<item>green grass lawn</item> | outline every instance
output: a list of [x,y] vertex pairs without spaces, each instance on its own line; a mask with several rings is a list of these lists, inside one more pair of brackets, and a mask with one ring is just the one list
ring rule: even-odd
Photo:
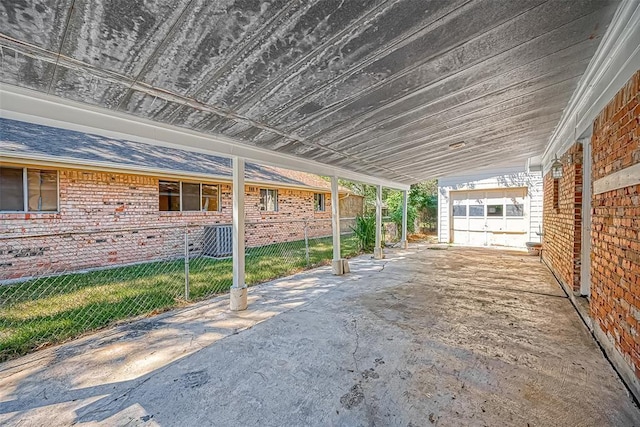
[[[161,312],[187,303],[185,296],[185,268],[183,260],[156,262],[41,278],[10,285],[0,285],[0,362],[49,344],[61,342],[91,330],[102,328],[122,319]],[[309,265],[306,258],[304,240],[246,249],[246,283],[251,285],[289,275],[301,270],[329,262],[332,257],[332,239],[328,238],[309,239]],[[190,286],[189,301],[198,300],[228,291],[232,283],[232,259],[217,259],[198,257],[190,260],[189,270]],[[344,236],[342,240],[342,256],[347,257],[358,253],[356,238]]]

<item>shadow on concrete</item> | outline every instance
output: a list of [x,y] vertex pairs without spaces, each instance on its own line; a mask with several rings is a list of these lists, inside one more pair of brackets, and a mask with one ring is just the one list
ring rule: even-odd
[[[273,317],[312,302],[345,281],[359,280],[364,275],[383,269],[387,261],[373,263],[368,255],[350,260],[354,273],[344,277],[333,277],[328,266],[252,287],[249,296],[249,310],[242,312],[231,312],[228,308],[228,296],[226,295],[185,308],[125,324],[67,343],[39,351],[0,366],[0,420],[4,424],[22,423],[28,413],[34,415],[31,421],[37,423],[41,415],[44,422],[50,415],[48,408],[58,407],[54,412],[75,413],[75,417],[57,419],[54,423],[102,422],[120,412],[121,402],[126,401],[139,419],[150,421],[144,409],[144,402],[128,401],[130,394],[155,376],[177,364],[189,364],[187,359],[196,353]],[[192,372],[175,381],[184,381],[189,387],[198,387],[204,380],[199,372]],[[213,360],[208,369],[216,368]]]

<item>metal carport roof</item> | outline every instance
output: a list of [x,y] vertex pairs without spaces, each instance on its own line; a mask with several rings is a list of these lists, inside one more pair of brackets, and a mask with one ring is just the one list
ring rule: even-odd
[[[509,1],[487,0],[312,0],[308,1],[184,0],[134,1],[53,0],[37,2],[3,2],[0,6],[0,45],[2,49],[3,115],[26,120],[30,115],[57,122],[65,122],[152,139],[171,133],[170,142],[229,154],[265,153],[265,161],[292,168],[297,159],[320,167],[305,170],[367,177],[401,186],[436,176],[498,164],[521,162],[532,156],[541,155],[611,21],[619,2],[599,0],[535,0]],[[83,113],[98,115],[81,120]],[[117,123],[108,118],[127,119]]]

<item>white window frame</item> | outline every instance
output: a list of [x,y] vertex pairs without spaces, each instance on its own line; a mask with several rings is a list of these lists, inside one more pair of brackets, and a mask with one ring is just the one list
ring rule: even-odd
[[[260,188],[259,190],[260,206],[260,211],[263,212],[277,212],[279,211],[278,194],[278,189],[268,188]],[[262,190],[266,191],[266,195],[268,198],[269,192],[273,192],[274,198],[274,209],[272,210],[268,209],[265,202],[262,197]]]
[[[169,213],[174,212],[221,212],[221,188],[220,184],[208,183],[204,182],[188,181],[177,180],[163,179],[159,179],[158,190],[159,190],[160,182],[178,182],[179,186],[179,210],[177,211],[165,210],[159,210],[159,212]],[[183,188],[183,184],[196,184],[199,186],[199,190],[198,203],[199,209],[195,210],[184,210],[184,204],[183,199],[184,193]],[[217,204],[218,208],[217,210],[207,211],[203,210],[202,201],[202,186],[205,185],[217,187]],[[158,192],[158,197],[160,197],[160,190]]]
[[[317,212],[325,212],[326,210],[326,194],[322,193],[314,193],[314,211]],[[316,205],[316,197],[318,197],[319,196],[320,201]]]
[[[499,218],[504,219],[506,216],[506,212],[504,200],[504,196],[501,204],[498,204],[494,203],[490,205],[489,204],[485,204],[485,219],[491,219],[495,218],[497,219]],[[501,214],[499,215],[493,215],[489,213],[489,207],[491,206],[497,206],[501,207]],[[485,203],[487,199],[485,195]]]
[[[463,218],[467,219],[469,216],[469,211],[468,206],[467,204],[461,205],[456,205],[452,204],[451,207],[451,213],[452,217],[457,218]],[[464,206],[465,208],[465,215],[456,215],[455,212],[454,206]],[[486,208],[485,210],[485,217],[486,215]]]
[[[200,182],[184,181],[180,181],[180,212],[203,212],[202,207],[202,183]],[[184,195],[183,186],[185,184],[198,185],[198,209],[194,210],[184,210],[184,203],[183,199]]]
[[[203,212],[221,212],[221,185],[219,184],[200,183],[200,210]],[[217,209],[215,210],[210,211],[206,210],[203,209],[202,200],[203,195],[202,188],[205,185],[215,187],[217,188]]]
[[[505,196],[504,213],[505,218],[524,218],[525,216],[525,203],[520,204],[508,203],[512,200],[511,199]],[[508,215],[507,212],[507,206],[510,205],[516,205],[521,206],[522,215]]]
[[[456,237],[452,234],[456,231],[471,231],[471,220],[484,220],[486,228],[489,220],[496,221],[501,221],[505,231],[509,220],[521,220],[525,221],[525,228],[529,220],[528,187],[500,187],[498,188],[455,190],[450,191],[450,212],[450,239],[451,243]],[[508,216],[506,206],[511,203],[512,198],[507,195],[514,190],[523,191],[522,215],[518,216]],[[474,197],[478,200],[482,200],[482,205],[484,209],[484,216],[470,216],[471,211],[469,202],[472,198],[472,195],[482,195],[482,198]],[[458,216],[454,215],[454,194],[464,194],[464,198],[466,211],[466,215]],[[502,203],[488,203],[489,198],[489,193],[498,191],[503,192],[501,197],[496,195],[495,200],[502,199]],[[489,206],[502,206],[502,215],[498,216],[489,215]],[[455,229],[455,221],[457,220],[465,224],[464,228]]]
[[[182,212],[182,182],[180,181],[171,180],[167,179],[159,179],[158,182],[158,211],[161,212],[169,212],[167,213],[176,212]],[[174,182],[178,182],[179,196],[179,209],[178,211],[168,210],[160,210],[160,205],[159,201],[161,196],[160,191],[160,183],[162,182],[170,183]]]
[[[494,203],[490,205],[487,204],[487,192],[494,191],[497,189],[459,191],[466,194],[465,200],[469,200],[469,194],[475,192],[479,193],[482,191],[483,196],[482,198],[484,210],[484,216],[470,216],[470,205],[465,203],[466,215],[454,215],[454,208],[453,199],[451,202],[451,214],[452,218],[464,219],[479,218],[490,219],[525,218],[527,214],[526,191],[529,191],[524,187],[507,187],[503,189],[501,188],[496,190],[503,190],[503,195],[504,193],[502,204],[502,215],[498,216],[489,215],[488,210],[489,206],[499,206],[500,204]],[[507,205],[511,205],[511,198],[506,196],[509,191],[516,189],[525,189],[525,193],[524,200],[522,204],[522,215],[512,216],[507,215]],[[462,205],[456,205],[459,206],[464,206]]]
[[[45,169],[38,167],[31,167],[13,166],[9,165],[2,167],[14,169],[22,169],[23,206],[23,209],[18,211],[0,211],[1,214],[22,213],[45,214],[54,214],[60,212],[60,174],[58,169]],[[29,210],[29,206],[28,201],[29,201],[28,182],[28,170],[41,170],[54,171],[56,174],[56,210],[46,211],[35,211]]]

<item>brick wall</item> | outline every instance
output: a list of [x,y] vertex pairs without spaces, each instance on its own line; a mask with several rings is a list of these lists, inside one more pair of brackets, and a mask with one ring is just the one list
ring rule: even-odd
[[580,288],[580,270],[582,199],[582,144],[576,143],[559,158],[563,164],[563,175],[555,184],[551,171],[545,175],[543,184],[544,192],[543,213],[544,235],[543,240],[544,244],[543,257],[548,266],[552,269],[558,278],[566,287],[578,292]]
[[[592,199],[591,260],[591,293],[590,310],[593,319],[629,365],[640,379],[640,341],[638,324],[640,320],[640,184],[595,195]],[[640,71],[638,71],[600,114],[594,122],[592,141],[593,166],[592,174],[595,181],[640,162]]]
[[[190,225],[189,232],[196,250],[202,246],[203,225],[231,224],[232,205],[231,184],[220,183],[221,207],[220,212],[160,212],[158,208],[158,177],[84,170],[60,169],[59,174],[59,213],[0,213],[0,235],[6,239],[0,240],[0,280],[42,274],[160,259],[175,258],[184,252],[184,227]],[[314,221],[307,228],[308,238],[331,235],[331,202],[329,193],[325,194],[326,208],[324,212],[314,211],[314,191],[278,188],[278,212],[259,211],[260,187],[247,184],[245,191],[246,246],[250,247],[285,241],[304,239],[304,220]],[[24,236],[47,235],[39,237]]]
[[305,233],[305,225],[304,220],[309,220],[307,224],[307,237],[311,238],[331,235],[332,231],[331,218],[331,200],[330,193],[325,194],[325,210],[320,212],[315,210],[314,192],[305,191],[294,189],[278,189],[278,212],[272,212],[260,211],[260,188],[252,185],[247,187],[245,195],[245,238],[247,247],[261,246],[281,242],[300,240],[304,239]]

